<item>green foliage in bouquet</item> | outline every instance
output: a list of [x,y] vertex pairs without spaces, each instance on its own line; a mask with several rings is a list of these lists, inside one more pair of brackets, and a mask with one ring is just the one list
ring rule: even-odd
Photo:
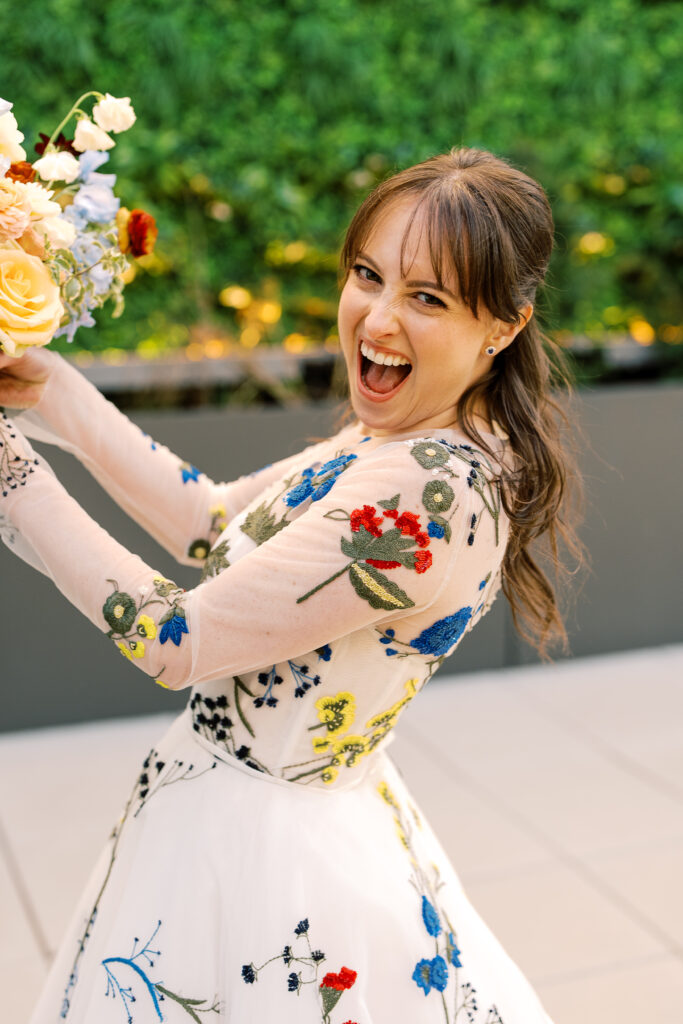
[[543,182],[553,203],[558,237],[546,304],[550,328],[599,338],[619,331],[666,348],[683,341],[683,129],[683,7],[677,3],[628,0],[549,0],[545,3],[473,0],[268,0],[246,5],[235,0],[151,0],[146,4],[125,0],[89,7],[66,0],[25,0],[20,17],[12,6],[0,11],[0,36],[4,40],[0,95],[10,95],[27,141],[53,122],[56,112],[84,88],[104,88],[132,98],[138,117],[135,132],[120,140],[116,155],[117,192],[126,206],[150,209],[161,230],[156,252],[126,291],[127,315],[76,335],[75,345],[130,348],[188,342],[196,324],[210,325],[249,344],[327,337],[333,326],[336,256],[348,217],[371,186],[390,172],[458,144],[480,145],[508,158]]

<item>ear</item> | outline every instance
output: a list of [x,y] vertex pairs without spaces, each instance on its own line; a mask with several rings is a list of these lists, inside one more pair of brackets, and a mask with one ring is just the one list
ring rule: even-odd
[[533,305],[527,304],[518,311],[520,318],[517,323],[508,323],[498,319],[494,322],[490,338],[490,343],[496,346],[497,351],[502,350],[510,344],[521,330],[525,327],[533,314]]

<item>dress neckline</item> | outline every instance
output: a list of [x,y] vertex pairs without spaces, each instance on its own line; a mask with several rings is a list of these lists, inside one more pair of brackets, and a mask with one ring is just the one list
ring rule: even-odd
[[[357,435],[359,442],[366,439],[377,442],[380,444],[428,436],[437,439],[441,436],[453,435],[469,443],[473,441],[461,429],[454,427],[446,427],[426,428],[410,431],[401,431],[388,435],[375,435],[363,429],[357,420],[342,429],[342,434],[348,431],[349,435]],[[508,444],[509,437],[497,421],[492,419],[493,432],[480,429],[479,432],[484,439],[490,439],[494,442]]]

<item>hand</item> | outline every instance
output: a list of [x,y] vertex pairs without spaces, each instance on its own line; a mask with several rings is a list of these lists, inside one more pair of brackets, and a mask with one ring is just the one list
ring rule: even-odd
[[38,463],[30,444],[19,430],[3,411],[0,411],[0,499],[9,497],[11,493],[25,486]]
[[39,404],[56,355],[41,348],[33,348],[17,359],[0,351],[0,407],[5,406],[16,409],[27,409]]

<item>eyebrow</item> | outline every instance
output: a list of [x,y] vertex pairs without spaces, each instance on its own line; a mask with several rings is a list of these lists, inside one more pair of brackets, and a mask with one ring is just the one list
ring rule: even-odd
[[[411,280],[405,282],[408,287],[427,287],[436,291],[439,291],[450,296],[455,301],[457,301],[457,297],[452,291],[445,287],[441,287],[435,282],[423,280]],[[379,273],[380,269],[377,263],[366,253],[361,250],[357,251],[357,258],[363,259],[368,263]]]

